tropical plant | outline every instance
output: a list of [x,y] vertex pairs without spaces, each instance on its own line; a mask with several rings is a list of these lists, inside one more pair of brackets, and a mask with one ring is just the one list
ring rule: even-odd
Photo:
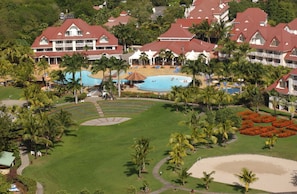
[[210,183],[215,179],[211,176],[216,172],[214,171],[213,171],[209,173],[208,173],[204,171],[203,172],[203,178],[202,179],[204,183],[204,185],[207,191],[209,188]]
[[233,126],[233,122],[230,120],[226,120],[225,122],[221,123],[219,123],[216,129],[216,132],[219,136],[220,143],[221,145],[225,145],[226,141],[229,139],[229,135],[231,134],[235,134],[235,133],[237,129],[237,128]]
[[273,135],[266,140],[265,139],[265,144],[264,148],[269,148],[270,149],[275,146],[276,143],[278,139],[277,135],[273,134],[275,135]]
[[187,60],[185,64],[185,65],[182,66],[181,71],[182,72],[189,74],[193,75],[192,76],[193,83],[193,87],[195,87],[196,77],[197,74],[201,72],[203,72],[206,67],[206,56],[204,54],[200,54],[197,59],[198,60],[191,61],[193,60]]
[[139,55],[139,60],[140,60],[142,65],[145,66],[147,63],[149,59],[147,54],[145,52],[141,52],[140,57]]
[[42,72],[42,78],[44,82],[44,84],[47,88],[47,78],[48,74],[47,76],[47,71],[50,66],[48,62],[47,62],[45,58],[42,58],[37,64],[37,65],[39,72]]
[[121,71],[125,71],[126,72],[129,67],[129,65],[126,61],[122,59],[118,59],[111,57],[110,60],[112,60],[113,64],[112,69],[117,71],[117,79],[118,93],[118,97],[121,97],[121,86],[120,75]]
[[187,156],[187,149],[195,150],[194,149],[193,145],[191,145],[190,141],[191,137],[189,135],[185,135],[181,133],[172,133],[169,140],[169,145],[171,146],[171,150],[169,153],[169,154],[170,157],[168,161],[169,163],[174,165],[173,169],[175,170],[180,168],[184,163],[183,157]]
[[166,54],[166,50],[165,49],[161,49],[159,52],[159,56],[162,60],[162,66],[164,66],[165,62]]
[[181,86],[173,86],[172,89],[168,95],[168,99],[174,101],[174,104],[176,112],[178,112],[178,104],[183,100],[179,97],[181,97],[180,94],[183,89]]
[[58,122],[57,125],[57,130],[58,134],[57,135],[57,139],[61,139],[64,134],[66,134],[66,136],[69,132],[71,127],[73,127],[77,126],[77,123],[71,118],[72,114],[67,111],[65,111],[62,109],[57,113],[56,113],[53,115],[52,116],[53,119]]
[[242,182],[244,184],[245,188],[245,192],[248,192],[249,190],[249,185],[258,180],[258,178],[257,178],[255,173],[254,173],[248,169],[246,168],[242,168],[240,174],[236,174],[235,177],[236,175],[239,179],[241,183]]
[[186,181],[186,179],[190,177],[192,173],[188,173],[188,171],[187,173],[188,169],[182,169],[178,175],[180,181],[182,185],[185,185]]
[[146,164],[150,163],[147,157],[152,148],[150,145],[150,140],[147,138],[143,138],[142,136],[142,138],[134,140],[134,145],[133,143],[132,148],[134,152],[132,155],[132,161],[136,166],[138,170],[138,177],[141,177],[141,173],[145,171],[146,169]]

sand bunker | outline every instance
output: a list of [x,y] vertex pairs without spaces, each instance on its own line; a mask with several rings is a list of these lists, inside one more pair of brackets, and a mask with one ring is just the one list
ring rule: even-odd
[[210,173],[211,171],[215,171],[215,175],[213,173],[214,181],[219,182],[230,184],[241,184],[238,178],[234,175],[240,173],[243,167],[247,168],[253,171],[259,179],[255,182],[250,185],[250,189],[251,188],[257,189],[269,192],[297,192],[297,162],[290,160],[278,158],[259,155],[247,154],[242,155],[234,155],[208,158],[202,159],[198,161],[190,168],[188,172],[192,173],[193,177],[199,178],[203,177],[203,171]]

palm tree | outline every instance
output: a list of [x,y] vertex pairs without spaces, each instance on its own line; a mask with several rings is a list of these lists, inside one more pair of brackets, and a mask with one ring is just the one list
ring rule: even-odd
[[204,183],[204,185],[207,191],[209,188],[209,184],[215,179],[211,176],[216,172],[214,171],[213,171],[209,173],[208,173],[204,171],[203,174],[203,178],[202,179]]
[[141,177],[141,173],[146,170],[146,165],[148,162],[147,156],[151,150],[152,148],[150,145],[150,140],[147,138],[141,138],[139,139],[135,139],[134,141],[134,145],[133,143],[132,147],[134,151],[134,154],[132,154],[132,159],[133,163],[137,166],[138,172],[138,176]]
[[272,89],[272,90],[268,92],[269,98],[269,102],[271,103],[274,110],[274,114],[272,115],[276,116],[277,114],[276,110],[278,105],[279,105],[280,101],[281,101],[281,97],[280,93],[279,93],[274,89]]
[[78,96],[77,91],[78,91],[80,90],[82,86],[80,84],[80,79],[74,80],[75,79],[70,79],[70,83],[68,84],[69,90],[70,88],[73,92],[73,93],[75,100],[74,99],[75,103],[76,105],[78,102]]
[[215,98],[216,104],[218,104],[218,108],[220,109],[222,105],[225,105],[231,103],[233,99],[232,95],[229,94],[225,91],[221,89],[220,89],[216,91]]
[[185,73],[190,74],[192,75],[193,85],[194,88],[195,86],[196,78],[195,78],[198,73],[203,72],[206,66],[206,56],[202,54],[200,54],[197,59],[197,60],[194,61],[190,60],[186,61],[185,65],[183,67],[182,65],[181,71]]
[[208,86],[203,89],[201,89],[201,93],[200,91],[198,98],[199,99],[205,104],[206,104],[207,108],[207,110],[211,110],[212,104],[216,103],[215,102],[215,97],[217,90],[214,86]]
[[183,159],[187,154],[187,149],[195,150],[194,149],[193,145],[191,145],[189,139],[190,141],[191,137],[187,135],[185,135],[181,133],[172,133],[169,140],[169,145],[170,145],[172,149],[171,150],[169,153],[170,157],[169,162],[170,164],[174,164],[174,168],[175,170],[181,167],[184,163]]
[[109,60],[104,54],[99,60],[95,60],[92,64],[91,66],[91,70],[92,74],[95,74],[99,72],[100,71],[102,71],[102,81],[101,85],[103,84],[104,76],[105,76],[105,72],[108,66],[107,65]]
[[21,128],[22,126],[23,132],[22,138],[24,141],[28,141],[29,145],[28,144],[29,150],[33,150],[35,153],[35,158],[36,156],[37,151],[38,147],[37,146],[42,143],[43,135],[41,129],[42,131],[42,126],[40,125],[39,118],[38,118],[34,115],[32,111],[28,110],[27,110],[20,114],[19,117],[19,121]]
[[69,132],[69,128],[76,126],[77,126],[77,123],[71,118],[72,114],[62,109],[59,112],[54,114],[53,117],[54,120],[57,121],[57,130],[58,132],[57,139],[61,139],[63,135],[64,134]]
[[176,112],[178,112],[178,104],[183,100],[180,98],[181,96],[180,94],[183,89],[181,86],[173,86],[172,89],[168,95],[168,99],[171,100],[175,101],[174,102],[174,104],[176,108]]
[[198,39],[206,41],[210,43],[210,40],[212,32],[211,28],[212,28],[209,22],[207,21],[209,20],[204,20],[199,24],[195,24],[191,27],[190,27],[189,31],[192,33],[196,34],[196,36]]
[[244,93],[243,92],[244,97],[248,100],[250,106],[255,106],[256,108],[256,112],[259,112],[259,107],[260,105],[263,101],[263,95],[260,87],[257,87],[253,85],[249,85],[246,89]]
[[171,61],[172,67],[174,64],[174,60],[175,56],[173,52],[169,50],[168,49],[165,53],[167,61],[168,59]]
[[192,173],[188,173],[188,171],[187,173],[188,169],[182,169],[179,174],[179,178],[181,182],[182,185],[185,185],[186,181],[186,179],[190,177]]
[[249,188],[250,184],[258,180],[258,178],[257,178],[255,173],[254,173],[248,169],[246,168],[242,168],[240,174],[236,174],[235,177],[236,175],[239,179],[241,183],[242,182],[245,186],[245,192],[248,192],[249,190]]
[[232,26],[227,26],[226,22],[225,22],[221,20],[220,22],[214,22],[211,27],[212,27],[211,29],[212,33],[212,37],[214,41],[214,43],[216,43],[217,44],[219,40],[221,40],[228,37],[229,33],[229,30],[230,32]]
[[47,74],[47,70],[50,66],[49,63],[44,59],[46,58],[42,58],[37,64],[39,72],[40,71],[42,71],[43,75],[44,76],[42,76],[44,80],[43,80],[46,87],[47,87],[47,81],[46,77],[48,76]]
[[231,134],[234,134],[236,132],[237,128],[233,126],[233,122],[230,120],[226,120],[225,122],[221,123],[219,123],[217,127],[216,132],[220,137],[220,141],[221,145],[224,145],[229,138],[230,133]]
[[117,77],[118,93],[118,97],[121,97],[121,86],[120,77],[120,73],[122,70],[126,72],[129,67],[129,65],[125,60],[121,59],[111,58],[112,61],[113,59],[113,64],[112,69],[116,70],[117,72]]
[[148,56],[145,52],[141,52],[140,57],[139,55],[139,60],[140,60],[142,65],[145,66],[147,62],[149,59],[148,60]]
[[165,49],[161,49],[159,53],[159,56],[162,60],[162,66],[164,66],[165,62],[166,54],[166,50]]

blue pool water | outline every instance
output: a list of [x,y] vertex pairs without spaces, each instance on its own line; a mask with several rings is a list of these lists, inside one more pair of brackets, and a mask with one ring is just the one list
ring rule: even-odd
[[[86,86],[91,87],[96,85],[100,85],[102,81],[102,79],[96,78],[91,77],[91,72],[85,70],[83,71],[82,72],[82,80],[83,86]],[[69,82],[72,78],[72,74],[71,73],[67,73],[65,77]],[[80,72],[76,72],[75,74],[75,78],[77,79],[80,78]],[[117,79],[116,79],[114,80],[112,81],[116,83],[117,83]],[[127,80],[121,80],[121,82],[127,82]]]
[[[83,86],[91,86],[100,85],[102,80],[103,79],[99,79],[95,78],[89,76],[91,76],[91,72],[85,70],[83,71],[82,72],[82,80]],[[67,73],[65,76],[65,77],[69,82],[71,78],[72,80],[72,75],[71,73]],[[80,78],[80,72],[76,72],[75,74],[75,78],[77,79]]]
[[240,92],[240,88],[229,88],[225,89],[222,90],[225,90],[227,93],[232,94],[239,93]]
[[184,76],[168,75],[163,75],[161,76],[151,76],[146,78],[143,83],[137,84],[135,84],[139,90],[149,91],[158,92],[170,92],[173,86],[178,86],[185,87],[189,85],[191,83],[192,79],[192,78]]

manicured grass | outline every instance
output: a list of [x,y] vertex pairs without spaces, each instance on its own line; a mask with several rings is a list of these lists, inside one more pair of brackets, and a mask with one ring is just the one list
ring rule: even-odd
[[50,111],[52,112],[50,113],[55,113],[60,111],[62,108],[64,111],[68,111],[73,116],[71,116],[74,121],[79,124],[85,121],[97,118],[99,118],[99,115],[94,105],[90,102],[87,102],[83,103],[77,103],[79,104],[71,103],[62,106],[58,106]]
[[[95,127],[80,126],[78,130],[73,132],[72,136],[67,136],[63,137],[63,143],[56,146],[51,155],[43,157],[33,161],[33,165],[25,169],[24,174],[41,182],[45,187],[45,193],[52,194],[59,190],[66,190],[71,193],[76,193],[85,188],[92,191],[98,188],[102,189],[107,193],[126,193],[126,190],[131,184],[140,189],[143,180],[148,181],[149,185],[152,190],[157,190],[163,185],[152,177],[152,170],[155,164],[165,157],[169,149],[168,142],[170,134],[174,132],[181,132],[189,135],[192,132],[187,127],[177,124],[186,118],[182,112],[175,112],[175,108],[168,104],[159,102],[145,101],[118,100],[116,101],[100,101],[103,111],[114,110],[107,114],[113,116],[122,114],[117,113],[117,107],[120,112],[129,109],[125,114],[133,119],[121,124],[111,126]],[[297,136],[281,139],[279,139],[275,147],[270,150],[263,150],[265,138],[248,136],[238,134],[238,139],[225,147],[218,147],[206,149],[201,147],[196,152],[185,158],[185,168],[189,168],[199,157],[208,157],[243,153],[260,154],[297,160],[294,148]],[[142,179],[138,178],[130,163],[132,150],[133,138],[146,137],[151,138],[151,144],[155,149],[149,154],[150,164],[147,168],[148,173],[144,175]],[[85,121],[89,116],[91,120],[95,115],[94,111],[88,103],[82,103],[78,105],[67,105],[63,110],[70,110],[74,117],[78,121]],[[209,190],[213,192],[236,193],[240,193],[243,191],[238,187],[217,183],[212,183]],[[161,169],[163,173],[162,176],[169,181],[175,183],[177,179],[177,174],[167,169],[168,165],[163,165]],[[201,180],[189,178],[185,188],[204,190]],[[183,191],[167,191],[163,193],[188,193]],[[88,115],[80,109],[88,109]],[[250,193],[259,193],[259,191],[251,190]],[[136,107],[133,112],[132,107]]]
[[18,100],[21,98],[23,90],[20,88],[9,86],[6,87],[2,86],[0,88],[0,100],[5,100],[9,99]]
[[[142,179],[139,179],[132,169],[130,163],[132,150],[130,148],[133,143],[134,138],[147,137],[151,139],[151,145],[155,148],[149,156],[151,163],[147,168],[149,173],[144,176],[143,180],[147,180],[150,186],[154,191],[163,185],[153,178],[151,174],[152,169],[156,163],[166,156],[164,154],[166,151],[169,137],[172,132],[185,130],[185,127],[177,126],[177,123],[183,119],[184,115],[181,113],[172,112],[170,108],[164,109],[163,104],[154,102],[150,109],[141,113],[140,115],[129,121],[118,125],[99,127],[90,127],[82,126],[71,136],[63,137],[64,143],[56,147],[50,156],[45,156],[37,160],[33,161],[34,165],[27,168],[24,172],[27,175],[40,181],[45,185],[46,193],[54,193],[58,190],[66,189],[71,193],[76,193],[84,188],[88,188],[90,191],[100,187],[107,193],[125,193],[127,188],[132,184],[138,188],[142,187]],[[144,100],[144,106],[148,103]],[[132,100],[131,104],[134,104]]]

